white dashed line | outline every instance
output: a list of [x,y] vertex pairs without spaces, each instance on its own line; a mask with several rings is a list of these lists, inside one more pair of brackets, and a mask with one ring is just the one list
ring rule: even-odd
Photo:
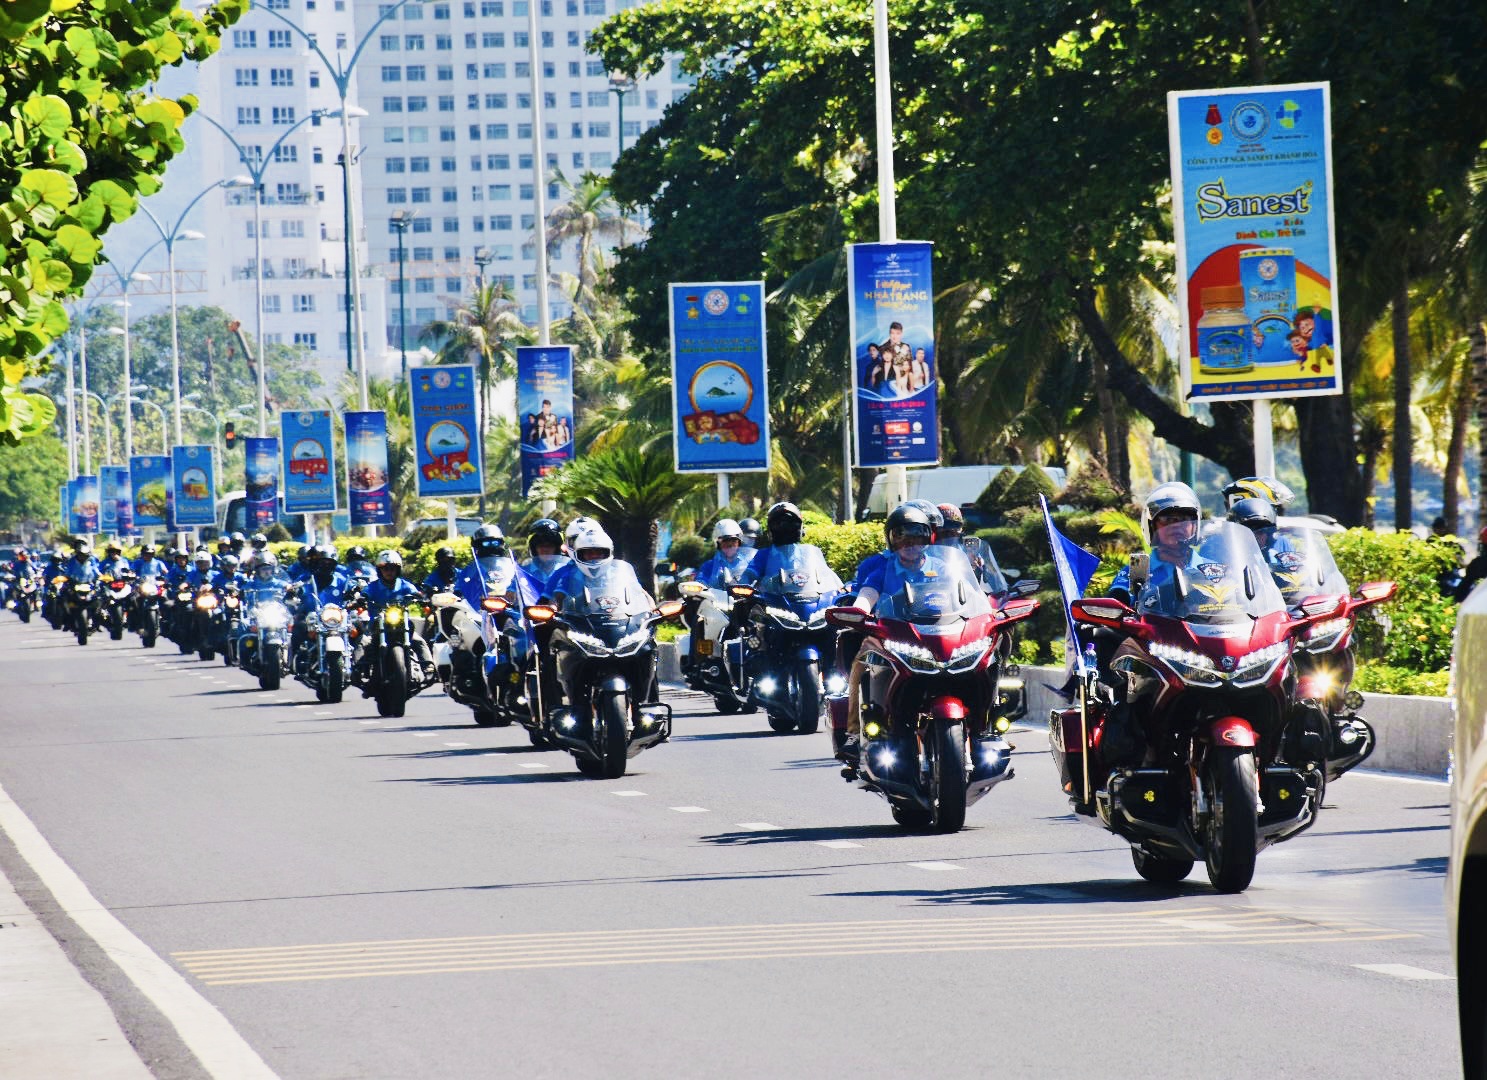
[[694,806],[678,806],[669,808],[673,811],[680,813],[701,813],[710,812],[705,808]]
[[315,710],[313,715],[322,716],[330,716],[335,715],[333,711],[327,710]]
[[541,763],[523,763],[519,766],[524,769],[533,770],[543,770],[551,768],[549,765]]
[[1400,964],[1379,964],[1373,965],[1361,964],[1354,966],[1358,969],[1410,980],[1451,980],[1453,976],[1406,965]]
[[432,738],[437,737],[437,733],[424,732],[422,733],[413,733],[414,737],[425,738]]
[[736,823],[734,828],[750,831],[778,831],[780,827],[766,822],[748,822],[746,823]]
[[920,862],[908,863],[909,866],[929,871],[956,871],[964,869],[964,868],[956,864],[940,861],[930,861],[926,862]]
[[358,722],[363,725],[380,725],[382,721],[372,720],[362,720]]
[[863,846],[855,842],[844,840],[830,840],[828,841],[816,841],[817,845],[832,849],[840,849],[859,848]]
[[443,744],[447,747],[456,748],[464,748],[469,746],[470,744],[463,742],[446,742]]
[[624,790],[611,792],[612,795],[620,797],[640,797],[645,795],[646,793],[634,790]]
[[199,678],[210,681],[216,681],[214,677],[209,675],[200,675]]

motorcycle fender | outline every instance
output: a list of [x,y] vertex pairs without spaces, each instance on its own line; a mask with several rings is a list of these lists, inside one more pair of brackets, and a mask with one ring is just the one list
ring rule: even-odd
[[806,645],[800,647],[796,653],[795,659],[799,662],[803,663],[820,661],[820,651],[818,647],[814,645]]
[[1213,746],[1253,748],[1258,745],[1258,739],[1254,730],[1249,721],[1241,717],[1229,716],[1213,721],[1209,728],[1209,741]]
[[969,711],[961,699],[950,695],[943,695],[931,699],[928,704],[928,710],[933,719],[957,722],[962,721],[969,715]]
[[610,674],[599,680],[594,687],[595,693],[615,693],[628,694],[629,688],[626,679],[621,674]]
[[345,653],[346,645],[344,638],[338,636],[327,636],[323,638],[325,652],[330,653]]

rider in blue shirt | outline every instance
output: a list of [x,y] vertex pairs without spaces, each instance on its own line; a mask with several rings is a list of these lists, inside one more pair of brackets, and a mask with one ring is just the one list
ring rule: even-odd
[[199,590],[204,587],[215,589],[219,585],[220,576],[219,572],[213,568],[213,560],[209,551],[202,549],[195,552],[193,559],[193,568],[184,575],[184,582],[194,590]]
[[[377,554],[375,561],[375,578],[363,588],[369,617],[375,620],[388,605],[400,604],[404,605],[422,598],[419,588],[402,576],[403,561],[399,552],[393,549],[385,549]],[[432,659],[427,643],[421,635],[409,632],[406,638],[426,680],[431,675]],[[363,653],[359,667],[362,677],[370,670],[375,658],[373,649],[367,648]],[[371,696],[373,690],[369,687],[364,689],[365,696]]]
[[178,548],[173,552],[171,564],[167,567],[166,582],[169,587],[174,588],[184,582],[187,576],[191,571],[190,553],[183,548]]
[[74,543],[73,556],[61,567],[61,572],[66,575],[70,582],[96,582],[100,574],[98,561],[92,556],[90,544],[83,539]]
[[421,587],[425,594],[432,595],[433,593],[452,590],[459,575],[454,549],[442,545],[435,553],[435,567],[425,576]]
[[[460,572],[455,584],[455,590],[471,607],[479,611],[482,599],[490,592],[490,575],[499,573],[504,567],[503,561],[509,558],[506,542],[500,527],[483,524],[471,537],[472,562]],[[501,596],[505,594],[505,588],[501,588]]]
[[115,540],[108,540],[105,545],[105,556],[100,562],[98,567],[100,574],[115,576],[131,571],[130,563],[123,558],[121,545]]
[[750,565],[757,552],[755,548],[743,546],[743,532],[735,519],[724,518],[717,523],[713,531],[715,553],[698,568],[696,580],[710,586],[720,571],[727,571],[732,581],[737,582]]
[[156,556],[155,551],[152,545],[146,544],[141,547],[138,557],[132,562],[132,569],[140,579],[153,578],[164,581],[168,577],[169,567]]

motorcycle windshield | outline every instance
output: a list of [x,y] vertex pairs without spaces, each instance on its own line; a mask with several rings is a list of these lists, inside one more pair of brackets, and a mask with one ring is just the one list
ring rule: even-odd
[[971,563],[960,546],[932,545],[924,548],[923,555],[911,566],[895,555],[885,568],[884,587],[875,607],[875,614],[880,618],[911,622],[923,633],[949,633],[958,631],[964,621],[991,613],[990,603]]
[[1159,548],[1152,552],[1149,575],[1138,599],[1137,608],[1142,614],[1159,615],[1199,624],[1235,623],[1286,610],[1284,600],[1252,532],[1239,524],[1224,520],[1201,523],[1195,540],[1175,550]]
[[1006,594],[1010,586],[989,545],[980,537],[962,537],[961,547],[984,586],[994,595]]
[[1294,526],[1284,526],[1276,529],[1268,536],[1264,533],[1257,534],[1265,559],[1288,607],[1296,607],[1309,597],[1321,595],[1346,595],[1350,592],[1348,584],[1336,563],[1324,534],[1317,530]]
[[754,562],[767,568],[758,578],[754,586],[757,593],[803,600],[812,600],[843,589],[842,581],[826,562],[819,548],[813,545],[802,543],[782,546],[760,554]]
[[627,622],[634,617],[650,613],[655,606],[652,598],[641,586],[631,566],[620,559],[611,559],[591,575],[580,573],[573,583],[582,587],[564,597],[564,610],[566,614],[602,621]]
[[506,595],[517,575],[519,567],[515,560],[507,556],[485,556],[477,560],[486,595],[502,597]]

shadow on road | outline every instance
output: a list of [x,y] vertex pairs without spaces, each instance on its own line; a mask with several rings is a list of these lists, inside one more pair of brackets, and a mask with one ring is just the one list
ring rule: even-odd
[[456,748],[399,754],[395,753],[360,755],[366,759],[433,760],[443,758],[456,758],[500,754],[551,753],[552,749],[527,745],[529,746]]
[[670,741],[674,742],[709,741],[719,741],[741,739],[764,738],[780,738],[780,734],[767,730],[732,731],[708,733],[689,735],[673,735]]
[[1206,883],[1184,882],[1173,885],[1160,885],[1139,881],[1112,879],[1036,885],[1003,885],[941,890],[915,889],[858,891],[824,894],[831,897],[872,898],[906,898],[930,906],[1003,905],[1034,905],[1102,903],[1145,903],[1214,895],[1213,889]]
[[828,768],[841,769],[841,763],[833,758],[816,758],[812,759],[801,759],[786,761],[771,771],[779,771],[819,768]]
[[1313,835],[1320,836],[1351,836],[1414,833],[1434,831],[1449,831],[1449,824],[1424,826],[1412,826],[1393,828],[1330,831],[1326,830],[1319,830]]
[[518,785],[564,783],[585,780],[582,776],[576,773],[534,773],[527,774],[499,774],[483,776],[455,777],[424,777],[389,779],[380,782],[391,783],[410,783],[427,784],[435,786],[451,786]]
[[[452,731],[461,731],[468,732],[479,730],[477,725],[471,724],[448,724],[446,725],[434,725],[368,728],[366,732],[370,734],[393,733],[406,733]],[[356,719],[356,717],[347,717],[347,719]]]
[[1353,876],[1400,871],[1433,876],[1443,876],[1447,869],[1447,857],[1441,856],[1416,859],[1412,862],[1387,866],[1377,866],[1346,868],[1328,868],[1314,869],[1306,872],[1318,876]]
[[811,842],[873,838],[895,838],[910,839],[918,837],[894,825],[857,825],[853,826],[834,826],[781,829],[765,831],[740,831],[708,835],[700,837],[703,842],[720,846],[732,846]]

